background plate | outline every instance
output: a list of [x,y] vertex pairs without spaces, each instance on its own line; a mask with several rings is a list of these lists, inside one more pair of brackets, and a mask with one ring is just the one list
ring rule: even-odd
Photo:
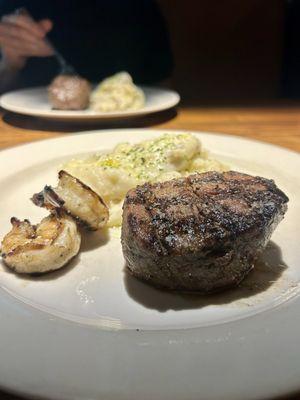
[[151,113],[162,111],[173,107],[179,103],[180,98],[177,92],[166,89],[151,87],[142,87],[140,88],[144,91],[146,100],[144,107],[138,110],[131,110],[105,113],[101,112],[97,112],[89,109],[85,110],[75,111],[53,110],[48,102],[47,91],[47,87],[42,87],[30,89],[25,89],[9,92],[1,96],[0,101],[0,105],[6,110],[22,114],[52,119],[77,120],[111,119],[127,117],[135,117]]

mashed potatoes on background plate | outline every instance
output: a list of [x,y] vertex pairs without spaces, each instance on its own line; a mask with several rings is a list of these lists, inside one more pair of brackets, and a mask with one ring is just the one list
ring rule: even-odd
[[147,182],[159,182],[186,176],[194,172],[223,171],[227,169],[225,165],[210,157],[207,151],[202,148],[201,143],[196,137],[188,133],[172,134],[167,133],[157,138],[141,142],[137,144],[120,143],[109,153],[95,154],[86,158],[73,159],[63,165],[63,169],[81,180],[88,185],[100,195],[109,207],[110,213],[109,226],[120,226],[122,221],[122,204],[127,191],[137,185]]
[[131,110],[138,110],[145,106],[145,96],[142,90],[135,85],[130,75],[126,72],[121,72],[103,80],[93,91],[90,98],[90,108],[95,111],[107,112]]

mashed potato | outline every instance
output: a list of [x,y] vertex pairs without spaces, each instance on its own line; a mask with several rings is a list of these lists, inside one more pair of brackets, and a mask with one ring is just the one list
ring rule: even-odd
[[96,111],[107,112],[130,110],[136,110],[142,108],[145,103],[145,97],[143,91],[134,84],[130,75],[126,72],[120,72],[102,81],[91,94],[90,103],[90,108]]
[[141,142],[137,144],[122,143],[116,146],[111,152],[103,154],[97,154],[84,159],[73,159],[64,165],[63,169],[83,181],[99,194],[109,206],[110,214],[109,226],[121,226],[122,204],[128,190],[147,181],[156,182],[189,175],[194,172],[203,172],[211,170],[223,171],[227,168],[218,161],[209,157],[208,153],[202,149],[200,141],[193,135],[186,133],[180,134],[165,134],[155,139]]

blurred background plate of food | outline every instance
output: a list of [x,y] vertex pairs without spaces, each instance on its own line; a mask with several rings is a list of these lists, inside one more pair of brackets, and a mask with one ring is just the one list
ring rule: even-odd
[[180,102],[180,97],[177,92],[164,88],[141,86],[136,86],[131,77],[127,72],[121,72],[107,78],[94,87],[87,80],[75,75],[59,75],[52,81],[48,87],[41,87],[17,90],[9,92],[1,96],[0,103],[4,109],[17,113],[50,119],[79,120],[113,119],[125,117],[135,117],[165,110],[175,106]]

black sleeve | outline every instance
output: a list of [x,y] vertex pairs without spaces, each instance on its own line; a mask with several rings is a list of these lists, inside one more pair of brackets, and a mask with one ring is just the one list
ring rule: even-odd
[[[167,27],[164,19],[156,2],[148,0],[135,0],[127,2],[127,10],[132,10],[130,14],[125,9],[122,14],[127,18],[123,18],[123,25],[118,40],[122,42],[118,47],[120,51],[119,58],[126,64],[127,70],[134,76],[136,83],[156,83],[169,77],[172,71],[173,63],[171,48]],[[132,5],[128,9],[128,2]]]
[[0,0],[0,17],[2,17],[4,15],[12,13],[19,8],[28,6],[28,1],[14,0]]
[[137,80],[142,80],[146,83],[156,83],[169,77],[171,73],[173,65],[172,55],[168,31],[165,21],[156,2],[146,1],[139,1],[139,6],[141,7],[141,11],[139,23],[137,23],[139,30],[137,33],[134,41],[136,48],[135,50],[137,54],[143,54],[142,58],[137,60],[136,70]]
[[[109,2],[98,2],[95,19],[92,24],[86,25],[85,33],[93,26],[86,43],[80,46],[82,52],[85,52],[85,56],[78,60],[78,70],[90,69],[86,74],[96,81],[120,71],[128,71],[137,83],[154,84],[169,77],[172,71],[173,61],[169,37],[165,21],[156,2],[152,0],[113,0]],[[73,41],[77,44],[82,40],[82,36],[75,40],[69,40],[69,46]],[[74,47],[73,58],[75,63],[76,56]]]

